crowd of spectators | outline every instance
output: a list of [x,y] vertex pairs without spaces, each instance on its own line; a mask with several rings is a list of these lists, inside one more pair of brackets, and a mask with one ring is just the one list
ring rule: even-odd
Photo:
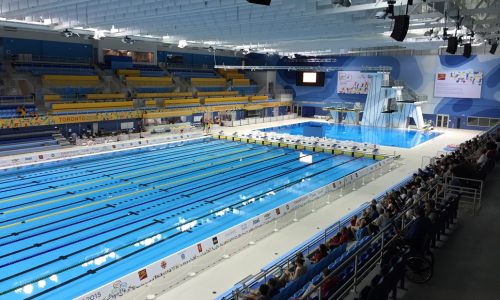
[[[379,201],[373,200],[368,208],[362,211],[360,215],[353,216],[348,226],[341,228],[339,232],[306,257],[299,251],[292,265],[279,277],[274,277],[259,287],[258,291],[252,291],[246,295],[247,299],[258,300],[270,299],[280,291],[288,283],[306,274],[308,267],[319,262],[327,256],[329,252],[345,243],[351,244],[368,236],[377,234],[381,230],[391,225],[393,217],[405,211],[404,218],[409,225],[404,234],[404,241],[418,251],[424,251],[424,248],[434,245],[440,234],[442,220],[450,211],[446,208],[457,204],[456,194],[444,197],[442,184],[445,178],[452,180],[457,177],[462,177],[474,179],[483,179],[494,166],[500,155],[500,128],[493,133],[478,136],[461,144],[454,152],[434,158],[428,166],[414,173],[408,183],[396,190],[390,191]],[[340,283],[339,277],[335,274],[330,274],[330,270],[324,269],[319,293],[326,295]],[[315,287],[312,283],[304,294]]]

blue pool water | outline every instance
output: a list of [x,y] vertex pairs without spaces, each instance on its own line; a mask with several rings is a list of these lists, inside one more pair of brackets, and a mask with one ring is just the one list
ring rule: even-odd
[[[299,153],[295,150],[209,139],[204,139],[182,144],[172,144],[97,156],[91,159],[52,164],[48,167],[0,176],[0,299],[70,299],[76,297],[238,224],[369,165],[374,164],[374,160],[312,152],[313,163],[307,164],[299,161]],[[196,226],[188,231],[180,231],[179,225],[197,219]],[[213,212],[227,207],[238,209],[238,213],[230,212],[217,216]],[[253,198],[259,200],[243,206],[243,200]]]
[[420,144],[432,139],[441,134],[437,132],[429,132],[413,130],[400,129],[376,127],[336,124],[332,124],[316,122],[306,122],[296,124],[262,129],[259,131],[272,132],[294,135],[304,135],[304,128],[311,126],[318,126],[323,127],[324,131],[325,137],[338,140],[352,141],[362,143],[367,143],[379,145],[406,148],[412,148]]

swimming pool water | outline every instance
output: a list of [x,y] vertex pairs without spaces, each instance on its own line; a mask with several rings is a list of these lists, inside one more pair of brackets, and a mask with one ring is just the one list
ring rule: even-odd
[[[371,159],[307,152],[313,159],[312,164],[302,163],[296,150],[209,139],[202,139],[186,144],[165,145],[105,155],[92,156],[92,160],[55,163],[43,168],[0,176],[0,299],[72,299],[147,265],[303,195],[360,169],[376,162]],[[225,208],[237,209],[218,215],[213,213]],[[184,224],[193,224],[192,228],[186,232],[179,228]],[[256,199],[251,203],[242,203],[251,198]]]
[[390,128],[362,126],[352,125],[334,124],[315,122],[306,122],[296,124],[260,129],[260,131],[271,132],[294,135],[304,135],[304,128],[308,126],[320,126],[324,128],[325,137],[338,140],[372,144],[404,148],[412,148],[420,144],[430,140],[442,134],[438,132],[429,132],[413,130]]

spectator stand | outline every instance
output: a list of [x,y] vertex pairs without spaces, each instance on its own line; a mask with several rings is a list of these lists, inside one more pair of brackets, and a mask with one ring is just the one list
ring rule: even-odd
[[[411,224],[412,220],[408,220],[407,215],[418,205],[412,204],[406,208],[392,219],[389,225],[373,236],[368,236],[361,240],[354,243],[361,244],[348,254],[344,261],[335,262],[328,267],[331,271],[330,275],[317,282],[312,289],[308,283],[293,296],[298,296],[302,299],[315,299],[320,300],[333,298],[337,299],[345,297],[351,290],[357,293],[357,287],[368,274],[374,270],[382,261],[385,255],[391,248],[396,239],[398,239],[397,231],[403,231]],[[333,289],[327,292],[328,296],[323,299],[319,291],[320,287],[333,276],[338,276],[340,280],[339,284]],[[438,182],[419,198],[419,202],[423,202],[429,200],[438,200],[436,191],[440,188]],[[379,196],[377,200],[384,198]],[[397,279],[395,283],[400,282]]]
[[[282,256],[269,264],[261,268],[260,272],[254,276],[248,277],[237,283],[234,287],[217,297],[218,300],[239,299],[245,299],[245,295],[250,291],[258,288],[261,284],[266,282],[272,277],[280,274],[285,270],[289,268],[296,257],[297,253],[301,253],[305,256],[312,254],[320,244],[324,244],[331,238],[338,233],[340,229],[348,224],[354,215],[359,216],[369,205],[369,203],[364,203],[338,221],[332,224],[303,243]],[[296,221],[310,212],[330,203],[335,199],[343,196],[343,194],[350,192],[357,182],[353,182],[354,185],[345,187],[341,190],[337,190],[332,193],[328,193],[311,202],[304,207],[307,212],[300,210],[294,212],[292,221]],[[288,297],[278,298],[276,299],[287,299],[302,287],[294,283],[293,288],[287,287],[285,292]],[[401,182],[393,186],[391,189],[396,189],[406,184],[411,179],[410,175]],[[380,200],[387,194],[384,192],[375,197]],[[383,173],[388,172],[389,168],[383,168]],[[330,259],[335,261],[337,256],[333,255]],[[307,277],[314,277],[312,273]],[[316,271],[321,271],[321,269],[316,269]],[[338,257],[346,258],[340,255]],[[368,178],[371,176],[364,176]],[[296,290],[292,292],[295,287]]]

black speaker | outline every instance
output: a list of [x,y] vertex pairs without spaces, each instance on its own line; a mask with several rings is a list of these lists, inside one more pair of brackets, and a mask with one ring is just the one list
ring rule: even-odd
[[456,53],[458,46],[458,41],[457,37],[449,37],[448,40],[448,45],[446,51],[447,53],[454,54]]
[[247,2],[255,4],[270,6],[271,2],[271,0],[247,0]]
[[494,44],[493,45],[492,43],[491,48],[489,52],[492,54],[496,54],[495,53],[497,49],[498,44],[496,43]]
[[398,16],[395,16],[394,19],[395,20],[393,32],[392,32],[391,36],[394,40],[402,42],[405,38],[407,34],[409,26],[410,16],[408,15],[402,15]]
[[464,45],[464,49],[463,56],[467,58],[470,58],[472,51],[472,45],[469,43],[465,44]]

